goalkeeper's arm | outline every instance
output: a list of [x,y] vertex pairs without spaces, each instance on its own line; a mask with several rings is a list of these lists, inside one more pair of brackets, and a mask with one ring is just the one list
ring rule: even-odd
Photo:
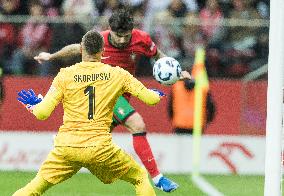
[[68,58],[77,56],[81,54],[80,44],[72,44],[64,47],[60,50],[52,54],[46,52],[42,52],[37,56],[34,57],[34,59],[41,63],[45,61],[58,60],[63,60]]
[[60,98],[60,92],[58,91],[52,90],[54,91],[48,91],[48,92],[44,98],[41,102],[35,105],[32,111],[32,112],[36,117],[39,120],[46,120],[51,114],[55,108],[59,103],[60,102],[58,98],[59,96]]
[[[142,87],[142,88],[139,92],[138,94],[134,95],[135,96],[146,104],[152,106],[157,104],[158,102],[159,104],[160,98],[161,97],[159,93],[159,92],[149,89],[145,88],[147,87]],[[162,96],[164,96],[163,94]]]
[[125,92],[127,92],[131,94],[139,99],[146,104],[151,106],[155,105],[160,102],[161,97],[165,96],[166,95],[162,92],[156,89],[149,89],[144,86],[141,82],[128,72],[127,71],[122,69],[123,68],[119,68],[121,72],[121,77],[125,79],[124,93]]

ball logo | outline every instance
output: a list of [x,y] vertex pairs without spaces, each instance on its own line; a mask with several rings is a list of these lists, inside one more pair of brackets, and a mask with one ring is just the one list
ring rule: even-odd
[[166,73],[165,76],[162,76],[162,74],[160,71],[158,74],[159,79],[163,81],[167,81],[170,80],[171,76],[172,78],[172,73]]

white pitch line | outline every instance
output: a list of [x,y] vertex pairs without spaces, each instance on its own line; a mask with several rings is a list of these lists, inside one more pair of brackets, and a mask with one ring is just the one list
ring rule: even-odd
[[206,181],[203,177],[194,175],[193,174],[192,179],[193,183],[203,192],[209,196],[224,196],[224,194],[223,194],[216,189],[216,188]]

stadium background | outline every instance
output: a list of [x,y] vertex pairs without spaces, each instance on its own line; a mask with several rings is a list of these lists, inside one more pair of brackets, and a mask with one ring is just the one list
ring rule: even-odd
[[[1,109],[0,130],[0,189],[3,195],[9,195],[32,178],[32,172],[36,170],[52,146],[52,138],[62,121],[62,110],[60,106],[47,121],[41,122],[25,112],[16,101],[16,92],[24,88],[32,88],[45,95],[52,80],[52,76],[57,73],[59,66],[66,66],[72,63],[74,59],[47,64],[40,66],[31,58],[41,51],[54,52],[66,45],[79,42],[83,34],[92,27],[101,30],[107,29],[107,19],[113,10],[126,3],[133,7],[137,27],[149,32],[158,47],[168,55],[179,60],[185,70],[192,66],[196,47],[202,46],[206,48],[206,67],[210,81],[210,87],[216,106],[216,116],[204,131],[201,146],[201,158],[200,171],[210,183],[224,195],[262,195],[263,188],[266,106],[268,41],[269,9],[269,1],[243,0],[169,0],[165,1],[139,0],[120,1],[116,0],[44,0],[38,1],[0,0],[0,62],[4,92]],[[189,180],[192,169],[192,138],[188,136],[178,136],[173,133],[167,109],[169,98],[165,98],[157,107],[152,108],[145,106],[135,99],[130,100],[143,117],[150,133],[148,137],[162,171],[175,178],[183,186],[172,195],[205,195]],[[49,195],[92,195],[83,188],[90,178],[87,174],[81,174],[71,183],[50,191]],[[170,95],[171,87],[162,86],[152,79],[151,60],[143,57],[137,60],[137,75],[146,86],[161,89]],[[122,127],[118,127],[114,134],[114,140],[137,159],[131,145],[131,138]],[[117,195],[110,191],[124,187],[118,194],[131,196],[131,188],[124,184],[120,184],[113,187],[106,187],[99,191],[92,191],[98,195]],[[95,189],[103,185],[98,182],[94,182]],[[111,190],[104,193],[104,189]],[[156,194],[164,195],[160,191]],[[68,190],[71,192],[59,192]]]

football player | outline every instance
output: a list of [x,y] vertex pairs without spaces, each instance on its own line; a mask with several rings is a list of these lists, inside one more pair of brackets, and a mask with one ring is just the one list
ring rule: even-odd
[[108,184],[120,179],[135,185],[136,195],[143,196],[154,196],[155,192],[148,178],[147,172],[126,153],[119,147],[113,143],[110,132],[110,128],[112,121],[113,109],[119,96],[127,92],[149,105],[156,105],[160,100],[161,91],[159,92],[148,89],[128,72],[120,67],[113,67],[101,62],[104,40],[101,34],[93,30],[86,33],[82,39],[82,62],[66,68],[62,68],[54,79],[48,92],[43,99],[36,95],[31,89],[27,91],[23,90],[18,93],[18,100],[31,112],[40,120],[44,120],[48,118],[57,105],[62,102],[64,106],[63,124],[59,129],[54,142],[54,148],[49,154],[47,158],[41,166],[38,173],[34,179],[24,187],[18,190],[13,196],[41,195],[51,187],[70,178],[75,174],[83,167],[87,168],[91,173],[100,179],[103,183]]
[[[149,34],[143,31],[134,28],[134,24],[133,17],[129,11],[130,10],[123,8],[125,9],[120,9],[114,12],[109,19],[110,30],[108,30],[101,32],[104,38],[105,45],[102,60],[102,62],[115,66],[119,66],[135,76],[136,60],[140,55],[144,55],[150,58],[158,59],[167,55],[160,51],[152,40]],[[129,130],[133,137],[133,146],[136,153],[144,165],[151,177],[156,187],[166,192],[170,192],[178,188],[178,184],[174,182],[162,175],[157,166],[157,164],[146,136],[146,128],[142,117],[133,107],[129,102],[130,97],[129,94],[125,94],[119,98],[114,108],[112,128],[120,124],[124,126]],[[34,58],[41,63],[45,61],[58,60],[75,56],[80,55],[80,44],[72,44],[63,48],[57,52],[52,54],[43,52]],[[190,78],[190,74],[184,70],[182,73],[182,77],[186,78]]]

